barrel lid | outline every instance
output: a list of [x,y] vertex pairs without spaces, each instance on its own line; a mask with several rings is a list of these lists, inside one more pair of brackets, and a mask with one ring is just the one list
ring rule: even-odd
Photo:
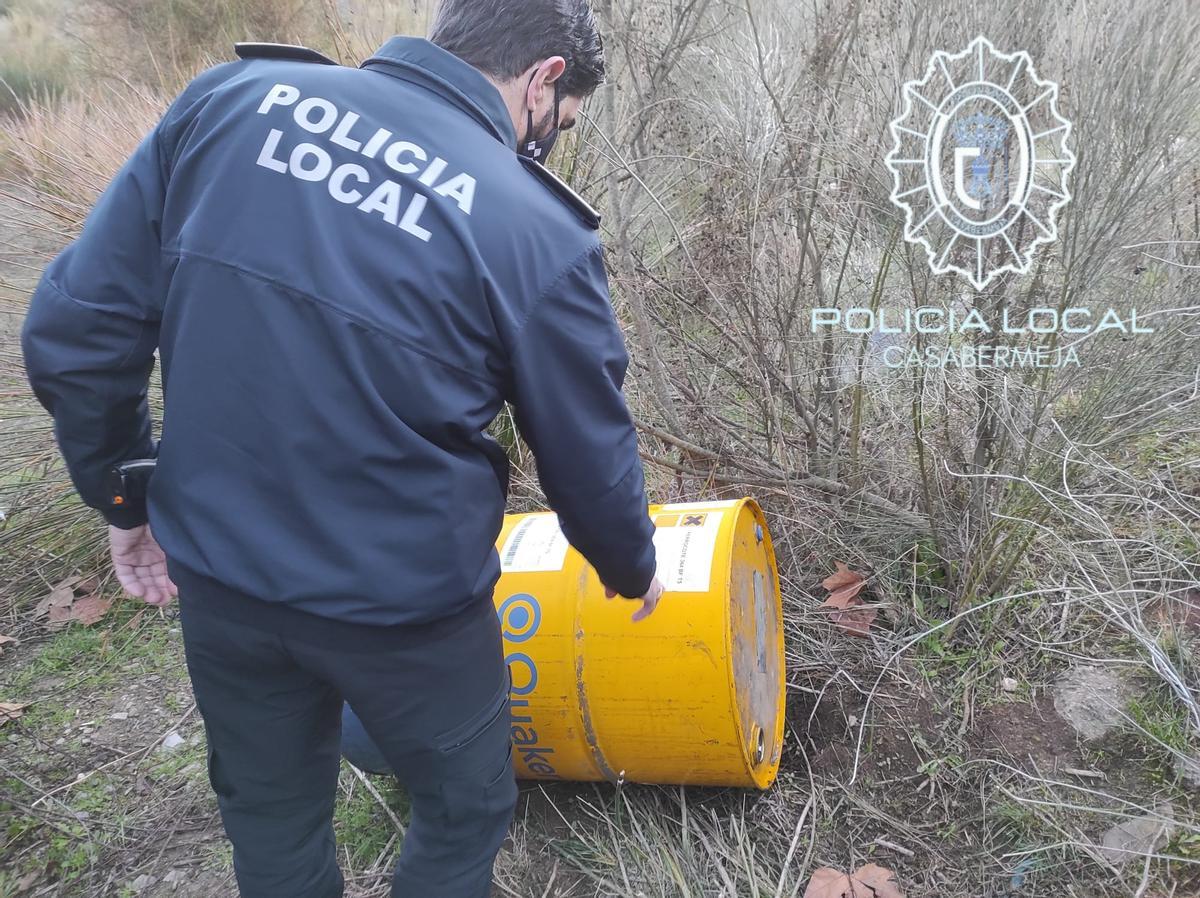
[[747,497],[738,503],[736,522],[729,532],[728,594],[730,683],[736,708],[740,742],[748,771],[756,786],[761,789],[769,787],[777,775],[782,752],[786,696],[782,603],[775,556],[765,517],[757,502]]

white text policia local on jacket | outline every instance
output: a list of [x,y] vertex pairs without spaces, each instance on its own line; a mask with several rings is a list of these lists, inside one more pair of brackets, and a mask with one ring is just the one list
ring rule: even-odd
[[[431,160],[425,149],[409,141],[395,138],[392,132],[381,127],[368,136],[369,129],[361,127],[359,114],[352,111],[340,112],[332,102],[316,96],[302,99],[299,89],[280,82],[269,91],[256,112],[265,116],[274,106],[292,107],[293,121],[306,132],[318,135],[328,134],[328,142],[372,161],[380,156],[389,168],[400,175],[415,176],[418,183],[440,196],[453,200],[464,214],[470,215],[477,181],[467,173],[447,174],[448,162],[437,155]],[[338,202],[356,206],[361,212],[378,214],[388,223],[421,240],[428,241],[432,233],[419,224],[428,200],[415,186],[405,189],[397,181],[388,179],[373,185],[369,169],[353,161],[336,165],[330,151],[314,143],[302,142],[282,151],[283,130],[271,129],[256,161],[259,166],[309,182],[326,182],[330,196]]]

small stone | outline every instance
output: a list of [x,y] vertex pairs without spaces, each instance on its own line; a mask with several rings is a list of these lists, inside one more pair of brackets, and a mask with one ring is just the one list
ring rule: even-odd
[[181,735],[176,732],[171,732],[162,740],[161,747],[164,750],[171,751],[184,744],[185,740]]
[[1125,723],[1124,708],[1133,696],[1133,690],[1122,676],[1115,670],[1095,665],[1080,665],[1066,672],[1054,687],[1054,709],[1086,740],[1097,740]]
[[142,874],[132,881],[131,886],[135,893],[141,893],[157,882],[155,877],[148,874]]
[[1019,689],[1019,684],[1016,679],[1009,677],[1004,677],[1001,682],[1001,688],[1004,693],[1014,693]]
[[121,721],[127,720],[130,715],[126,712],[116,712],[111,715],[111,719]]
[[1158,806],[1153,814],[1128,819],[1115,825],[1105,832],[1101,844],[1101,854],[1115,866],[1141,859],[1154,852],[1168,841],[1174,832],[1174,809],[1169,801]]
[[164,883],[170,884],[173,890],[177,889],[180,884],[186,881],[187,877],[185,871],[177,869],[172,869],[163,878]]

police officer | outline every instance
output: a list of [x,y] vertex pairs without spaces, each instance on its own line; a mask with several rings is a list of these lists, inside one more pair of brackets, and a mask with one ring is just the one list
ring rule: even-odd
[[[483,897],[516,801],[509,734],[508,681],[491,595],[500,571],[495,549],[507,491],[508,457],[485,430],[507,400],[537,460],[541,482],[569,540],[590,562],[609,594],[640,599],[638,617],[652,611],[660,595],[635,432],[620,391],[628,360],[609,300],[595,213],[539,166],[604,75],[600,39],[585,0],[443,0],[428,40],[394,37],[356,70],[300,48],[241,46],[240,60],[210,69],[186,87],[101,197],[78,239],[48,267],[31,302],[22,343],[32,387],[55,420],[57,438],[78,492],[108,519],[115,570],[128,592],[159,605],[178,593],[188,668],[207,733],[209,770],[245,898],[329,898],[343,894],[331,823],[339,765],[339,720],[344,699],[411,795],[412,818],[395,872],[393,894],[410,898]],[[146,390],[156,351],[161,359],[166,412],[147,498],[109,489],[113,466],[155,454]]]

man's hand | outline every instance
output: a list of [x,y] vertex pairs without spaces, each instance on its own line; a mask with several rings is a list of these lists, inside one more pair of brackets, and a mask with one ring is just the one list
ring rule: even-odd
[[[664,586],[656,575],[647,592],[639,599],[633,600],[642,602],[642,607],[636,611],[632,617],[632,621],[637,622],[649,616],[655,609],[664,591]],[[605,592],[606,598],[611,599],[619,595],[616,591],[605,586]]]
[[165,555],[153,536],[147,524],[128,530],[109,526],[111,556],[118,580],[126,591],[152,605],[164,606],[178,593],[178,589],[168,576]]

